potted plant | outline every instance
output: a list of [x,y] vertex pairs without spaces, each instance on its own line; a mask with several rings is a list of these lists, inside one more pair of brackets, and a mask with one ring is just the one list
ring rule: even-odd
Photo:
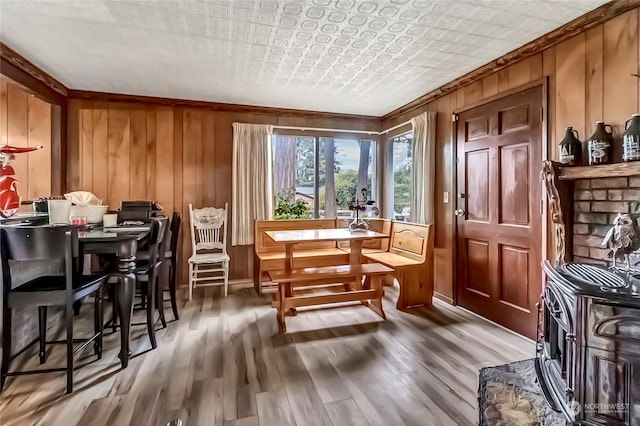
[[292,219],[299,219],[308,218],[310,207],[306,202],[300,199],[295,200],[295,194],[293,190],[286,191],[282,190],[276,195],[275,216],[275,220]]

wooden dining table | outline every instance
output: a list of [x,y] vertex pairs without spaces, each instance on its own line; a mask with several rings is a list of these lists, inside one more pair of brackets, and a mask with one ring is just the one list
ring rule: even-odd
[[285,270],[289,272],[293,269],[293,253],[295,245],[301,243],[314,241],[318,242],[327,241],[349,241],[350,245],[350,264],[362,264],[362,247],[365,240],[389,238],[389,235],[373,231],[351,231],[345,228],[336,228],[334,229],[323,229],[289,230],[265,231],[267,236],[277,243],[283,243],[285,246]]
[[78,231],[78,239],[81,246],[81,251],[85,253],[106,254],[115,254],[118,260],[118,270],[113,272],[117,279],[116,289],[118,304],[118,309],[117,313],[121,331],[121,349],[119,355],[122,368],[126,368],[131,354],[129,339],[136,284],[136,278],[134,272],[138,243],[148,236],[150,229],[149,225],[132,228],[123,227],[107,228],[97,228],[90,231]]
[[[285,273],[291,273],[294,268],[294,258],[293,254],[295,245],[306,242],[343,241],[350,241],[349,265],[362,265],[362,249],[364,240],[389,238],[387,234],[371,231],[353,231],[343,228],[330,229],[284,230],[268,231],[264,233],[275,242],[285,244]],[[280,306],[285,306],[288,300],[293,300],[293,290],[291,284],[280,283],[281,288],[278,293]],[[278,308],[278,321],[281,330],[286,330],[283,309]],[[345,289],[355,295],[363,291],[359,283],[356,289],[351,289],[351,282],[344,282]],[[380,300],[371,303],[372,308],[384,318]],[[287,311],[293,316],[297,315],[297,310],[294,306]],[[333,302],[352,299],[348,294],[340,299],[336,298]],[[312,282],[316,277],[310,276],[309,278]],[[367,293],[371,290],[363,290]],[[357,279],[355,283],[361,281]]]

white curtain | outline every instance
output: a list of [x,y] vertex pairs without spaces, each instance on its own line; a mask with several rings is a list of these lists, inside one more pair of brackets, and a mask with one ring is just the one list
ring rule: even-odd
[[435,172],[435,126],[436,112],[425,112],[411,119],[413,130],[412,161],[411,204],[411,217],[413,222],[425,224],[433,223],[434,219]]
[[242,123],[233,123],[233,152],[232,175],[232,246],[254,244],[254,220],[268,220],[273,218],[273,195],[271,149],[270,137],[274,126]]

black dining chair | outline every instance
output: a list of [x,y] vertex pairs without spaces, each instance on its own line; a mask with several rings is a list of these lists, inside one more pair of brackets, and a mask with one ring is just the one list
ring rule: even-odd
[[[95,353],[100,360],[102,353],[103,327],[103,311],[102,290],[108,274],[84,276],[80,268],[77,229],[69,226],[50,226],[32,227],[22,226],[10,227],[0,228],[0,245],[3,280],[3,332],[2,339],[3,355],[0,379],[0,391],[7,377],[26,374],[57,372],[65,371],[67,378],[66,392],[71,393],[73,389],[74,354],[84,349],[93,341]],[[11,351],[11,310],[24,305],[38,307],[39,321],[39,355],[41,364],[45,363],[47,355],[46,344],[61,343],[66,344],[66,367],[35,370],[9,371],[9,365],[12,360]],[[73,339],[73,303],[94,294],[94,333],[91,337],[83,339]],[[26,265],[35,261],[46,261],[49,267],[56,268],[61,272],[56,274],[39,275],[13,288],[12,272],[21,264]],[[64,306],[66,335],[64,340],[46,341],[47,311],[48,306]],[[75,350],[74,343],[81,343]]]
[[[157,299],[158,290],[157,285],[159,272],[162,265],[158,255],[158,251],[164,239],[165,232],[168,227],[168,219],[153,219],[151,222],[151,228],[148,241],[149,247],[144,258],[137,261],[135,271],[137,284],[140,284],[141,290],[141,294],[145,296],[146,302],[144,306],[146,311],[146,323],[132,323],[133,326],[140,325],[146,325],[152,349],[157,348],[157,343],[155,335],[155,319],[154,310],[158,306],[155,302]],[[163,321],[163,311],[160,316],[163,326],[166,326],[166,321]]]
[[170,229],[171,231],[171,237],[169,249],[165,254],[165,258],[167,263],[168,277],[168,286],[171,305],[175,321],[179,319],[176,294],[177,286],[177,264],[179,245],[179,238],[181,227],[182,217],[180,213],[174,211],[172,216]]
[[[167,325],[162,304],[161,278],[163,269],[166,267],[165,256],[169,224],[167,219],[154,219],[155,225],[159,226],[156,234],[153,229],[149,239],[149,250],[145,259],[137,262],[135,272],[141,288],[141,295],[147,299],[147,304],[142,306],[146,308],[148,325],[151,326],[155,323],[153,312],[153,308],[157,309],[159,313],[159,318],[164,328]],[[150,260],[155,258],[155,263]]]

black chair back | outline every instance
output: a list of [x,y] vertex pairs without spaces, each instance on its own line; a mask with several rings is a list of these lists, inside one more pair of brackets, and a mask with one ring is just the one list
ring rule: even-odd
[[79,246],[77,236],[77,229],[69,226],[40,226],[36,227],[22,226],[7,226],[0,229],[0,246],[4,288],[7,292],[12,286],[11,271],[9,261],[21,262],[36,261],[58,261],[64,265],[64,271],[67,278],[66,283],[67,290],[71,290],[73,276],[78,266],[73,262],[78,256]]
[[[2,245],[6,252],[7,259],[17,261],[46,260],[65,259],[67,244],[73,241],[75,243],[70,247],[72,250],[72,257],[78,257],[78,249],[77,230],[69,226],[39,226],[35,227],[25,226],[7,226],[1,228],[2,236]],[[69,241],[66,233],[69,233]]]
[[153,259],[157,259],[158,241],[161,237],[160,233],[161,229],[161,220],[151,220],[151,227],[148,240],[149,248],[149,262],[152,262]]
[[180,212],[174,212],[172,216],[171,225],[171,240],[169,249],[171,253],[172,260],[175,264],[177,260],[177,254],[181,224],[182,218]]
[[168,226],[168,219],[152,219],[151,224],[151,229],[149,239],[149,278],[150,282],[157,277],[157,268],[164,258],[164,242],[166,241],[166,237]]
[[157,255],[160,262],[164,262],[166,255],[167,245],[169,238],[170,225],[168,219],[160,219],[161,223],[159,233]]

